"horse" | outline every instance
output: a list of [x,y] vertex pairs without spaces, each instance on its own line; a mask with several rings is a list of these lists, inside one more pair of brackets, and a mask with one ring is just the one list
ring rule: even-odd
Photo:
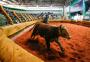
[[33,28],[33,31],[31,35],[31,38],[34,39],[36,35],[39,35],[44,38],[46,42],[47,50],[50,50],[50,42],[54,41],[58,44],[60,48],[62,53],[64,54],[64,49],[61,44],[59,38],[60,36],[66,38],[66,39],[70,39],[70,36],[68,31],[65,27],[65,26],[62,25],[58,26],[53,26],[48,24],[42,23],[36,23]]

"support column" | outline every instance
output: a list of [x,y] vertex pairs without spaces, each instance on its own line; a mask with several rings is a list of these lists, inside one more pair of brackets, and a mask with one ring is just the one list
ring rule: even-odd
[[85,4],[85,0],[83,0],[83,6],[82,11],[83,17],[84,19],[86,9]]
[[7,13],[2,6],[1,4],[0,7],[0,11],[8,20],[7,19],[8,24],[13,24],[13,22],[11,18]]
[[15,15],[21,24],[21,20],[18,16],[14,10],[13,12],[14,15],[14,17]]
[[69,20],[71,16],[70,12],[71,8],[71,7],[70,5],[69,8]]

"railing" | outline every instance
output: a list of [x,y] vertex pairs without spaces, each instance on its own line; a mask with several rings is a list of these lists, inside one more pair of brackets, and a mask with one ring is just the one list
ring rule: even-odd
[[[4,21],[2,21],[0,21],[1,23],[0,26],[2,26],[6,24],[6,26],[9,25],[16,24],[24,22],[35,21],[35,16],[34,18],[31,14],[27,13],[18,13],[14,11],[11,11],[5,8],[1,5],[0,6],[0,15],[1,15],[3,16],[0,16],[0,19],[1,20],[2,20]],[[1,19],[1,17],[5,17],[4,18],[6,18],[6,20],[4,20],[3,19],[3,18]],[[4,22],[4,24],[2,23],[3,22]]]

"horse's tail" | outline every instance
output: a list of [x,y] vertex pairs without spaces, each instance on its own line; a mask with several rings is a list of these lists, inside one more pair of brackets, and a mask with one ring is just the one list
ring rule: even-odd
[[31,38],[33,38],[38,32],[38,28],[39,24],[37,23],[36,23],[33,28],[33,33],[32,31]]

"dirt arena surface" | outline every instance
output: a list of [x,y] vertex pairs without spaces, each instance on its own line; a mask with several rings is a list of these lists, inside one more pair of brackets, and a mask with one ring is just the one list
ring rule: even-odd
[[[61,37],[59,38],[61,42],[63,47],[64,47],[65,51],[65,55],[63,56],[57,52],[61,52],[58,45],[54,42],[52,42],[50,48],[51,46],[51,51],[49,52],[46,50],[45,41],[42,37],[38,36],[36,40],[30,40],[30,35],[31,37],[32,30],[25,33],[18,37],[19,38],[14,39],[15,42],[19,45],[25,49],[29,52],[45,61],[46,62],[90,62],[90,27],[86,27],[84,26],[78,25],[67,23],[60,23],[52,22],[54,23],[49,23],[50,25],[54,25],[58,26],[62,24],[62,25],[66,26],[66,27],[68,30],[71,36],[71,39],[69,40],[65,39]],[[47,54],[48,52],[49,54],[49,55]]]

